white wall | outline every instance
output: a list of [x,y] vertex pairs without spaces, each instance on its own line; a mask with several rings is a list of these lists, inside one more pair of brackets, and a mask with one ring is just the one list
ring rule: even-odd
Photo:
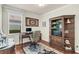
[[[79,52],[79,9],[79,5],[67,5],[65,6],[60,8],[53,11],[51,11],[47,13],[46,13],[43,15],[42,16],[41,20],[46,21],[47,25],[44,29],[43,27],[42,30],[41,29],[42,32],[42,36],[43,34],[42,39],[49,42],[49,18],[55,17],[63,15],[76,15],[75,18],[75,50]],[[78,48],[76,47],[77,45],[78,47]]]
[[24,27],[23,31],[27,30],[26,29],[26,28],[31,27],[33,31],[40,30],[40,16],[39,18],[40,15],[28,12],[25,12],[24,14],[24,18],[27,17],[35,18],[39,19],[39,27],[37,27],[25,26],[25,20],[23,20],[23,27],[24,25],[23,29]]
[[2,29],[2,6],[0,4],[0,32]]
[[[61,8],[51,11],[40,16],[40,15],[31,12],[25,11],[15,8],[10,7],[10,8],[6,8],[4,9],[5,12],[3,14],[5,13],[5,15],[4,15],[5,17],[2,18],[5,18],[3,19],[4,22],[6,23],[7,21],[6,19],[7,19],[7,12],[5,11],[5,9],[7,9],[16,12],[16,13],[19,12],[23,16],[23,19],[22,19],[22,32],[25,32],[26,26],[25,26],[25,20],[24,19],[25,17],[33,17],[33,18],[38,18],[38,19],[41,19],[39,20],[40,21],[40,27],[32,27],[34,32],[35,30],[41,30],[42,33],[42,39],[46,41],[49,42],[49,18],[52,18],[53,17],[61,16],[61,15],[77,15],[75,16],[75,49],[77,51],[79,50],[79,47],[78,48],[76,47],[78,45],[79,46],[79,36],[78,36],[79,35],[79,5],[66,5],[67,6],[61,7]],[[17,45],[19,41],[19,36],[17,34],[12,35],[12,37],[14,37]],[[42,27],[42,22],[46,22],[46,27]],[[7,29],[8,27],[7,27],[8,25],[3,24],[5,26],[6,31],[4,31],[5,32],[8,31]],[[6,16],[5,15],[6,15]],[[4,19],[5,19],[5,20]]]
[[[26,32],[25,19],[25,17],[30,17],[39,19],[39,16],[39,15],[32,12],[26,11],[16,8],[5,5],[3,5],[3,22],[2,27],[3,25],[3,31],[7,36],[12,37],[14,38],[15,42],[15,44],[19,44],[19,34],[18,33],[16,34],[9,34],[8,31],[9,27],[8,29],[9,24],[8,19],[8,13],[12,13],[21,15],[22,17],[21,27],[22,25],[21,30],[21,32]],[[38,30],[40,29],[40,25],[39,27],[32,27],[33,31]],[[41,20],[39,20],[39,21],[40,21]]]

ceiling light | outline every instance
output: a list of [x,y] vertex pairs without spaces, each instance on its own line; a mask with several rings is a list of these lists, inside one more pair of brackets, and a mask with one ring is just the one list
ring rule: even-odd
[[38,6],[45,6],[45,4],[38,4]]

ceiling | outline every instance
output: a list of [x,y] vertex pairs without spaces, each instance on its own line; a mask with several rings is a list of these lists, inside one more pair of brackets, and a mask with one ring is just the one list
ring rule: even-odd
[[38,6],[38,4],[7,4],[10,6],[15,7],[26,10],[26,11],[30,11],[38,14],[43,14],[52,10],[54,10],[61,7],[65,5],[66,4],[45,4],[45,6]]

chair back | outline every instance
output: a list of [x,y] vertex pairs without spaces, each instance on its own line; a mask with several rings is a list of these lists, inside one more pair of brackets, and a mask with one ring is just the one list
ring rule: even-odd
[[38,42],[40,39],[41,34],[40,31],[34,31],[32,35],[32,41],[34,42]]

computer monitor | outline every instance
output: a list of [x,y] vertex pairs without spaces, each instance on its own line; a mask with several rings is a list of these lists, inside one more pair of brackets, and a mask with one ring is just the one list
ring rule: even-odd
[[32,32],[32,28],[26,28],[26,32]]

